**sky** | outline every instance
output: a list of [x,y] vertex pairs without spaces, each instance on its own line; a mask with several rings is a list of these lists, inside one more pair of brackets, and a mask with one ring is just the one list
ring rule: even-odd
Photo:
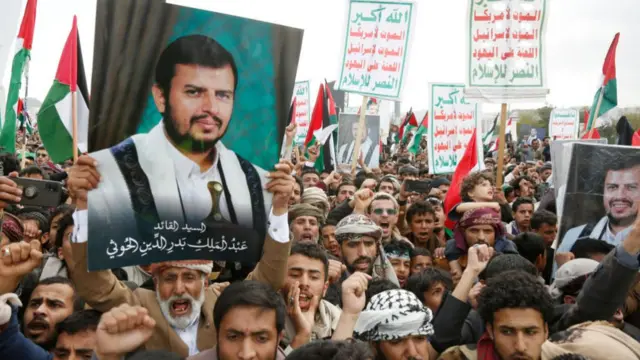
[[[615,32],[622,32],[617,55],[618,98],[620,107],[640,106],[640,45],[640,8],[635,0],[547,0],[550,6],[546,28],[546,71],[550,93],[547,98],[547,104],[559,107],[590,105],[599,82],[604,57]],[[347,0],[171,0],[169,2],[301,28],[305,30],[303,44],[296,77],[298,81],[309,80],[311,84],[311,94],[315,94],[322,79],[334,80],[337,76],[340,65]],[[402,102],[402,110],[428,108],[428,83],[433,82],[465,82],[467,0],[418,0],[416,20]],[[29,96],[43,100],[53,81],[61,52],[71,26],[73,15],[78,15],[78,24],[87,74],[90,81],[93,47],[96,0],[39,0],[29,79]],[[521,108],[535,108],[546,104],[530,104],[512,104]],[[8,87],[10,63],[6,67],[3,85]],[[499,105],[483,105],[484,111],[498,111]],[[351,96],[351,106],[358,106],[360,102],[357,96]],[[2,2],[20,2],[25,5],[27,0],[2,0]]]

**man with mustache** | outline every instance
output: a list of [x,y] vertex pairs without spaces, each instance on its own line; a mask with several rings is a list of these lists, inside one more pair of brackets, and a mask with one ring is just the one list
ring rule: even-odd
[[629,233],[638,213],[637,202],[640,198],[640,155],[621,157],[606,168],[603,184],[603,205],[606,214],[595,224],[586,224],[567,230],[555,254],[570,252],[578,238],[591,238],[605,241],[615,246],[619,245]]
[[[151,91],[156,108],[162,115],[162,121],[147,133],[134,135],[115,146],[91,154],[100,177],[100,185],[89,194],[91,205],[89,222],[110,228],[109,238],[122,239],[143,235],[136,225],[141,218],[157,220],[156,224],[164,220],[199,224],[213,211],[229,222],[255,229],[258,234],[266,234],[266,225],[273,196],[264,188],[267,172],[244,159],[224,145],[221,141],[231,125],[239,73],[235,61],[230,52],[213,39],[202,35],[188,35],[176,39],[163,50],[156,65],[154,82]],[[211,182],[221,185],[218,195],[218,204],[213,204],[207,186]]]
[[381,245],[382,230],[367,216],[360,214],[350,214],[339,222],[336,228],[336,238],[341,248],[343,262],[348,270],[342,274],[342,280],[346,279],[351,273],[358,272],[362,272],[371,276],[374,280],[380,278],[389,280],[399,286],[398,280],[391,264],[387,258]]
[[[69,275],[76,285],[79,294],[92,308],[105,312],[124,303],[147,308],[152,319],[158,324],[152,335],[144,345],[145,349],[157,349],[173,351],[183,357],[196,354],[201,351],[214,347],[218,338],[213,323],[212,311],[218,299],[221,290],[215,285],[209,287],[208,278],[212,271],[213,262],[196,260],[170,261],[152,264],[150,271],[153,275],[154,291],[144,288],[130,289],[116,278],[114,274],[108,270],[89,272],[87,268],[87,246],[88,234],[85,219],[81,220],[82,215],[86,217],[87,201],[87,193],[90,187],[95,185],[81,176],[92,173],[81,165],[86,163],[86,157],[81,157],[71,173],[69,182],[70,192],[78,210],[74,213],[75,225],[72,248],[73,266],[69,266]],[[246,278],[259,281],[279,290],[283,283],[290,246],[289,232],[287,227],[288,204],[292,193],[294,180],[291,174],[291,166],[285,162],[280,162],[274,171],[269,173],[270,182],[266,186],[266,190],[273,193],[273,206],[270,213],[268,231],[264,241],[262,258],[253,271]]]

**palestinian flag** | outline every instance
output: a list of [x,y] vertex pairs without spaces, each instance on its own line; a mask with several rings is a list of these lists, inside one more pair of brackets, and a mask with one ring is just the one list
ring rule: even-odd
[[403,138],[404,134],[404,128],[408,123],[410,119],[410,117],[413,113],[412,108],[406,113],[405,117],[401,123],[398,128],[398,139],[396,140],[400,141]]
[[15,112],[16,112],[17,118],[20,124],[19,131],[27,131],[27,133],[31,135],[33,132],[33,127],[29,116],[24,106],[24,102],[22,99],[18,99],[18,101]]
[[76,91],[77,144],[79,153],[87,152],[89,111],[88,106],[89,100],[87,83],[84,71],[76,18],[74,15],[72,28],[64,47],[53,84],[48,93],[37,116],[38,127],[43,144],[47,150],[53,162],[58,163],[73,158],[72,97],[72,93]]
[[[326,107],[325,114],[323,117],[323,128],[326,128],[331,125],[338,124],[337,107],[332,94],[328,83],[325,78],[325,89]],[[323,158],[324,170],[328,170],[335,167],[336,152],[335,151],[337,143],[337,138],[332,134],[329,139],[325,143],[323,147]],[[324,154],[328,154],[331,156],[324,156]]]
[[488,151],[490,152],[494,152],[498,151],[499,147],[499,142],[500,138],[498,137],[494,143],[491,146]]
[[[450,212],[454,206],[463,201],[460,195],[460,189],[464,178],[472,172],[475,171],[480,170],[479,158],[476,143],[476,130],[475,128],[472,135],[470,138],[464,153],[457,166],[454,172],[449,190],[446,195],[443,206],[446,215]],[[455,223],[448,216],[445,222],[445,226],[450,229],[454,229]]]
[[[320,84],[315,104],[312,112],[311,119],[308,129],[307,135],[305,139],[304,145],[307,149],[312,146],[315,146],[318,142],[314,135],[314,132],[322,130],[324,117],[325,105],[325,89],[324,84]],[[320,172],[324,170],[324,164],[323,149],[321,146],[319,155],[315,162],[314,167]]]
[[636,146],[634,147],[640,146],[640,130],[636,131],[635,132],[633,128],[626,117],[627,116],[622,116],[616,125],[616,128],[618,136],[617,144],[619,145]]
[[401,142],[402,143],[407,143],[408,134],[418,127],[418,123],[416,118],[415,115],[411,109],[410,113],[407,118],[406,118],[402,128],[400,130],[400,134],[399,134]]
[[416,156],[420,150],[420,145],[423,135],[427,135],[428,125],[428,110],[424,116],[419,127],[415,133],[411,141],[410,145],[408,145],[408,151]]
[[33,37],[36,18],[36,12],[37,0],[28,0],[19,31],[17,41],[17,51],[13,58],[10,83],[5,113],[5,119],[0,136],[0,145],[6,152],[15,153],[16,129],[17,114],[16,111],[20,92],[22,85],[22,76],[29,60],[33,41]]
[[493,135],[497,135],[495,134],[497,127],[497,122],[500,115],[499,113],[495,118],[492,125],[491,129],[488,130],[483,136],[483,145],[487,146],[491,143],[491,139]]
[[586,129],[587,131],[592,129],[596,119],[602,116],[617,106],[617,86],[615,60],[616,54],[616,50],[620,34],[618,32],[612,41],[604,62],[603,69],[602,80],[599,88],[595,95],[594,100],[587,123]]

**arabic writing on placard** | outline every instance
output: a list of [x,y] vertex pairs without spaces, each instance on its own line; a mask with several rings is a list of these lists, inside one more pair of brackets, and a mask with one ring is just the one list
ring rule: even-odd
[[[199,228],[194,228],[186,225],[181,228],[177,221],[165,221],[158,224],[154,229],[154,239],[151,241],[143,241],[128,237],[121,242],[110,240],[109,245],[105,251],[109,259],[113,259],[125,256],[135,256],[144,257],[148,255],[156,255],[159,253],[170,254],[174,252],[188,250],[198,252],[227,252],[231,251],[237,253],[248,249],[246,241],[236,240],[235,237],[228,239],[223,234],[218,238],[214,237],[211,233],[205,234],[207,228],[203,223]],[[192,233],[203,234],[194,241],[187,235]]]
[[477,105],[466,100],[463,95],[464,84],[431,84],[431,101],[429,131],[429,140],[430,151],[429,170],[431,174],[453,173],[460,160],[472,135],[478,124],[477,117]]
[[409,44],[409,35],[414,5],[410,2],[400,2],[396,3],[352,0],[349,4],[349,14],[341,74],[338,86],[340,90],[348,91],[376,97],[399,98],[401,89],[402,78],[406,65],[407,52]]
[[306,137],[310,120],[310,88],[309,81],[303,81],[301,82],[296,82],[294,88],[294,93],[293,95],[296,100],[296,106],[295,121],[297,125],[297,131],[294,140],[294,144],[303,144]]
[[474,87],[543,87],[542,37],[542,26],[546,11],[546,0],[472,0],[470,23],[469,86]]
[[571,140],[576,139],[579,125],[579,114],[577,110],[571,109],[555,109],[550,113],[549,126],[549,136],[554,140]]

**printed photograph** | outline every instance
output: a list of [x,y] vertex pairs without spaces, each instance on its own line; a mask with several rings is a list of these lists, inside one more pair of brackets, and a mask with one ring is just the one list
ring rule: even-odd
[[[97,12],[96,38],[105,37],[95,48],[93,95],[90,142],[91,156],[97,161],[102,180],[98,188],[89,193],[89,260],[91,269],[106,268],[176,259],[206,259],[256,262],[261,254],[272,196],[264,189],[265,175],[278,162],[278,152],[292,95],[303,30],[203,10],[166,4],[146,18],[146,24],[162,23],[162,27],[137,24],[138,37],[126,36],[126,32],[113,30],[126,24],[113,18],[122,10],[114,7],[119,1],[105,1],[111,13]],[[112,56],[117,49],[122,49],[138,60],[136,64],[100,62]],[[145,39],[155,39],[152,44],[143,44]],[[102,34],[100,27],[104,22],[107,27]],[[136,19],[129,19],[129,25],[134,26]]]
[[573,149],[569,169],[559,235],[560,242],[557,252],[570,251],[578,239],[587,238],[602,240],[613,245],[619,245],[629,232],[638,212],[636,202],[640,200],[640,152],[632,147],[586,143],[575,143]]
[[[338,127],[337,154],[337,162],[342,165],[352,164],[359,122],[360,115],[356,114],[340,114],[340,118]],[[380,119],[380,115],[366,115],[365,120],[365,127],[360,148],[360,153],[364,160],[365,165],[369,168],[375,168],[379,166],[380,151],[379,147]]]

